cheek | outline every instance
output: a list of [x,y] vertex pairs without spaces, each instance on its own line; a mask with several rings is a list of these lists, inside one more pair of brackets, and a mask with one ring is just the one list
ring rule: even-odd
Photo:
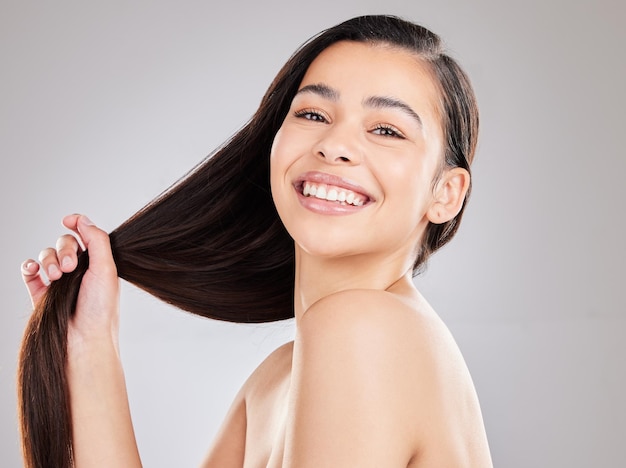
[[271,147],[270,156],[270,171],[272,178],[273,178],[286,170],[292,162],[293,156],[295,153],[291,139],[289,137],[289,133],[285,131],[283,127],[281,127],[275,136]]
[[283,149],[284,144],[282,136],[282,126],[276,134],[273,141],[270,152],[270,180],[272,191],[274,193],[275,185],[280,177],[279,175],[282,170],[281,166]]
[[278,190],[282,187],[287,186],[291,187],[291,178],[296,175],[294,171],[302,157],[306,152],[307,144],[306,137],[303,138],[302,133],[294,130],[293,126],[288,123],[283,124],[276,134],[273,141],[270,152],[270,181],[273,190]]
[[418,222],[424,215],[433,198],[432,189],[432,181],[435,174],[435,164],[428,164],[423,160],[419,161],[419,155],[414,158],[407,156],[395,160],[391,158],[383,165],[376,170],[377,178],[384,188],[386,200],[396,207],[398,213],[402,213],[410,222]]
[[287,173],[291,163],[289,156],[291,153],[286,135],[281,127],[275,136],[270,153],[270,187],[272,198],[281,218],[283,218],[286,193],[290,186],[288,179]]
[[273,165],[276,155],[280,150],[281,145],[282,127],[277,131],[277,132],[273,140],[270,151],[270,163]]
[[383,155],[379,158],[372,158],[372,165],[375,165],[372,170],[385,192],[386,198],[390,198],[410,203],[410,200],[414,199],[423,184],[424,177],[422,175],[424,168],[412,160],[411,156],[401,155]]

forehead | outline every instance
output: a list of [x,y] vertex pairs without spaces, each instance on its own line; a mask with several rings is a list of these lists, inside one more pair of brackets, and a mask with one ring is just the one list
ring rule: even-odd
[[359,95],[396,97],[424,110],[432,111],[435,115],[439,115],[439,91],[430,68],[417,54],[395,46],[386,44],[375,44],[347,41],[343,41],[334,44],[321,52],[310,65],[301,83],[300,88],[313,84],[324,84],[339,91],[341,96]]

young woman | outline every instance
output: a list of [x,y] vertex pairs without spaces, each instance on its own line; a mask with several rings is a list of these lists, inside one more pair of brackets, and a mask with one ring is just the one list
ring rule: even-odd
[[[348,20],[311,39],[289,60],[270,87],[254,117],[237,135],[175,186],[109,235],[81,215],[68,215],[62,222],[75,234],[62,236],[55,247],[42,251],[38,263],[27,259],[21,270],[36,309],[24,337],[20,367],[20,391],[24,453],[27,466],[142,466],[134,436],[118,348],[118,276],[185,310],[222,320],[254,322],[295,317],[296,339],[276,350],[257,368],[240,390],[206,459],[205,467],[490,467],[491,461],[478,401],[467,367],[449,331],[414,286],[412,277],[430,254],[454,236],[470,189],[470,165],[477,141],[478,113],[469,80],[455,62],[443,53],[439,37],[422,27],[390,16],[367,16]],[[41,277],[40,268],[50,277],[50,287]]]

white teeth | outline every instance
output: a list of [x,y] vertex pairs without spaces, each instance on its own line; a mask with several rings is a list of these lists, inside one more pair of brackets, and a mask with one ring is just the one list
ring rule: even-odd
[[364,200],[353,192],[340,189],[341,188],[328,188],[324,185],[318,186],[305,181],[302,188],[302,192],[305,197],[313,197],[324,200],[337,202],[343,205],[348,204],[356,206],[361,206],[364,204]]
[[315,194],[316,198],[323,199],[327,198],[326,197],[326,189],[322,186],[323,187],[318,187],[317,191]]

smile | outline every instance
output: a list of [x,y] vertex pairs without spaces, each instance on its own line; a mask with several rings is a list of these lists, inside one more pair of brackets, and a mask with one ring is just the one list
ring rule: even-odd
[[304,182],[302,185],[302,194],[306,197],[314,197],[320,199],[338,203],[344,205],[362,206],[365,202],[367,197],[346,189],[339,187],[326,184],[319,184],[308,182]]
[[345,215],[358,212],[365,208],[375,201],[360,185],[345,178],[330,174],[316,171],[304,173],[294,182],[293,186],[298,195],[301,204],[306,208],[316,213],[328,215]]

